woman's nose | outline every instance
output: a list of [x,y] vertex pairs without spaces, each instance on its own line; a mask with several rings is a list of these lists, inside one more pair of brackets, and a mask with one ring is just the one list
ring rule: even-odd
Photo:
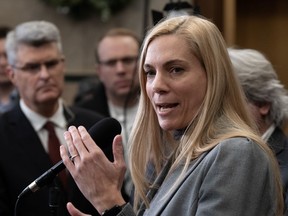
[[158,93],[163,92],[169,91],[168,90],[167,81],[165,77],[165,76],[160,73],[156,73],[155,77],[153,81],[153,91]]

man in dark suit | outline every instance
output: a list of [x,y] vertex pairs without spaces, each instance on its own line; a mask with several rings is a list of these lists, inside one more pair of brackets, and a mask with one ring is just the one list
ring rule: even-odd
[[271,63],[263,54],[256,50],[250,49],[235,49],[229,48],[228,50],[234,69],[247,98],[248,107],[251,112],[252,116],[255,120],[259,131],[263,138],[268,144],[273,151],[277,159],[279,165],[282,178],[283,186],[286,197],[285,201],[287,209],[288,205],[288,140],[282,129],[283,123],[287,123],[288,115],[288,96],[287,91],[281,83]]
[[61,97],[64,84],[65,59],[63,54],[59,30],[54,24],[43,21],[33,21],[21,24],[8,34],[5,46],[6,48],[9,66],[8,67],[8,75],[10,79],[17,88],[20,96],[20,102],[11,110],[1,115],[0,120],[0,151],[2,155],[0,158],[0,215],[12,216],[14,211],[17,216],[27,215],[31,216],[68,215],[66,208],[67,201],[72,200],[78,205],[80,209],[84,209],[91,214],[96,215],[97,213],[83,196],[67,171],[63,170],[61,173],[62,178],[58,176],[48,185],[38,191],[20,197],[16,206],[17,197],[23,189],[55,164],[51,156],[52,151],[50,148],[51,141],[49,132],[44,126],[48,121],[52,122],[56,135],[57,145],[55,154],[59,154],[59,145],[66,145],[63,134],[71,124],[77,126],[82,125],[88,129],[98,121],[102,119],[102,115],[78,108],[67,107]]

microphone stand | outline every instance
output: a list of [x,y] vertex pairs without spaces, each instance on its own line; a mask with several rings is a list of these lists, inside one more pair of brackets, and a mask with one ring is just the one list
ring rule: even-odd
[[[59,215],[60,199],[61,194],[61,190],[55,181],[55,180],[48,186],[49,188],[49,195],[48,200],[49,210],[50,216],[57,216]],[[17,216],[18,212],[19,203],[21,198],[26,195],[28,194],[26,193],[20,193],[16,201],[14,208],[14,216]]]
[[49,187],[49,202],[48,200],[50,216],[58,216],[58,211],[60,204],[59,206],[60,193],[61,193],[60,189],[54,181]]

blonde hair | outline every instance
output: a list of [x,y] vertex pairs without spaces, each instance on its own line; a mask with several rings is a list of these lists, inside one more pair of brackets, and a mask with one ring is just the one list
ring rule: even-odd
[[[163,164],[167,159],[167,144],[174,156],[170,173],[178,166],[184,162],[184,166],[182,174],[176,182],[174,186],[178,183],[183,176],[190,162],[214,147],[220,142],[228,138],[239,136],[248,137],[256,142],[263,149],[268,153],[273,163],[277,185],[279,192],[278,203],[279,211],[282,211],[283,205],[282,188],[278,166],[272,152],[256,133],[255,125],[248,113],[243,93],[236,77],[233,72],[232,67],[227,51],[226,45],[219,31],[215,25],[209,21],[203,18],[192,16],[182,16],[165,20],[157,25],[147,34],[142,47],[139,72],[140,84],[142,91],[140,97],[139,107],[129,142],[131,147],[130,152],[130,164],[132,178],[135,186],[135,209],[140,201],[144,201],[147,208],[149,205],[149,201],[145,196],[148,189],[152,186],[147,178],[147,164],[152,163],[156,170],[156,175],[159,173]],[[189,48],[198,59],[206,71],[207,81],[207,87],[206,94],[201,107],[198,113],[191,122],[178,144],[173,146],[173,141],[168,131],[163,131],[160,127],[154,110],[145,90],[146,82],[146,77],[143,70],[147,49],[149,45],[154,39],[162,36],[171,34],[179,36],[188,42]]]

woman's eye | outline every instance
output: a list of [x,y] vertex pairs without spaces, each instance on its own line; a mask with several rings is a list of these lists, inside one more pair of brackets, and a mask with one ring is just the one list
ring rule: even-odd
[[173,73],[179,73],[183,71],[185,69],[178,67],[175,67],[171,68],[170,72]]
[[151,70],[147,70],[149,71],[145,71],[145,75],[148,76],[154,76],[155,75],[155,71]]

